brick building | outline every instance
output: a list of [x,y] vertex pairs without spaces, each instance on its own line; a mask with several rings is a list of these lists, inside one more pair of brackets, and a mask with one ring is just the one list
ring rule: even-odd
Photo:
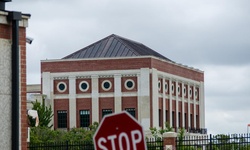
[[19,125],[12,122],[12,107],[13,103],[12,99],[13,95],[12,90],[12,69],[11,64],[13,63],[12,54],[13,52],[11,48],[13,44],[12,35],[12,27],[13,23],[8,19],[11,12],[3,10],[4,5],[1,0],[0,19],[0,115],[1,113],[0,122],[0,127],[1,131],[0,138],[1,140],[0,145],[0,149],[11,149],[11,143],[13,139],[13,136],[11,136],[12,131],[12,126],[16,126],[19,127],[20,134],[19,135],[19,148],[23,149],[27,149],[27,132],[26,99],[26,29],[28,26],[28,19],[30,18],[30,14],[21,14],[21,19],[18,24],[19,24],[19,39],[19,81],[20,79],[19,88],[19,107],[20,105],[19,112]]
[[144,45],[140,43],[113,34],[71,54],[61,59],[55,60],[41,60],[42,86],[42,93],[46,94],[51,103],[54,113],[53,123],[55,129],[60,128],[87,127],[94,122],[100,122],[104,115],[111,113],[123,111],[127,111],[137,119],[141,123],[145,131],[152,127],[164,127],[164,122],[168,122],[174,128],[182,127],[196,129],[205,128],[204,99],[204,74],[202,71],[176,63]]

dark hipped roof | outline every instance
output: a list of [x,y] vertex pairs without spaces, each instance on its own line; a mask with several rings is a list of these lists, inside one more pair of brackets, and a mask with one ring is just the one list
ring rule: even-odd
[[168,61],[172,61],[171,60],[167,58],[139,42],[133,41],[129,39],[124,38],[114,34],[111,35],[86,47],[79,50],[63,58],[64,59],[72,59],[93,58],[101,58],[120,57],[124,57],[143,56],[153,56],[164,59]]

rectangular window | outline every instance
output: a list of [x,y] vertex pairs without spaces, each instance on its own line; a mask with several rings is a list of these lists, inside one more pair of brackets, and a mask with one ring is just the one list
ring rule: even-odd
[[59,110],[58,112],[57,110],[58,122],[58,128],[67,128],[67,111],[65,110]]
[[159,126],[162,127],[162,116],[161,109],[159,109]]
[[125,108],[125,112],[126,111],[132,116],[135,118],[135,108]]
[[196,128],[200,129],[198,128],[200,128],[199,123],[199,117],[200,116],[196,115]]
[[182,126],[181,122],[182,124],[182,119],[181,112],[178,112],[178,116],[179,122],[178,120],[179,124],[179,127],[183,127]]
[[108,114],[111,114],[112,113],[112,109],[102,109],[102,117],[103,117]]
[[164,111],[166,112],[165,116],[166,122],[170,123],[168,122],[170,122],[168,119],[168,110]]
[[80,110],[80,127],[89,127],[90,123],[90,111],[88,110]]
[[188,129],[188,122],[187,113],[185,113],[185,119],[184,117],[185,123],[185,129]]
[[172,127],[175,128],[175,113],[176,112],[172,111]]
[[193,115],[191,113],[190,116],[191,128],[192,130],[194,128],[193,123]]

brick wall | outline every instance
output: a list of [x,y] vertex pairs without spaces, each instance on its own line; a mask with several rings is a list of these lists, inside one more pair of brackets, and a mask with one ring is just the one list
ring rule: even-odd
[[127,108],[135,108],[135,118],[138,119],[138,111],[137,107],[138,107],[137,101],[137,97],[122,97],[122,110],[125,110]]
[[163,117],[163,111],[166,111],[164,110],[163,109],[163,98],[159,98],[158,102],[159,100],[159,110],[160,108],[159,117],[160,120],[159,121],[159,126],[162,127],[164,126]]
[[[76,112],[77,110],[76,114],[77,112],[76,116],[77,118],[76,122],[77,120],[77,125],[76,125],[78,129],[80,126],[80,113],[79,115],[80,110],[90,110],[90,114],[92,114],[92,109],[91,109],[92,107],[91,98],[78,98],[80,99],[76,99]],[[90,124],[92,121],[92,115],[90,115]]]
[[164,61],[157,59],[153,59],[152,57],[151,66],[152,68],[156,68],[158,70],[172,74],[183,77],[194,80],[199,81],[204,81],[204,74],[201,72],[196,71],[192,69],[185,68],[181,66],[171,63],[167,63]]
[[[53,88],[54,86],[53,92],[54,90],[54,94],[69,94],[69,80],[67,79],[63,80],[54,80],[54,85]],[[65,91],[59,91],[58,88],[59,84],[60,84],[63,83],[67,86],[66,87]]]
[[125,70],[129,69],[148,68],[150,65],[150,59],[143,58],[141,59],[110,59],[86,60],[72,60],[72,61],[65,59],[65,61],[50,61],[46,62],[42,61],[41,64],[41,71],[44,72],[68,72],[87,71],[92,71],[111,70]]
[[[99,78],[99,84],[98,82],[99,88],[99,93],[108,93],[112,92],[113,94],[114,90],[114,85],[115,87],[114,82],[114,78]],[[104,90],[102,85],[104,81],[109,81],[111,84],[111,88],[108,90]]]
[[193,69],[187,68],[155,58],[147,57],[149,58],[130,58],[112,59],[108,59],[86,60],[70,60],[64,59],[66,60],[48,61],[42,61],[41,64],[41,71],[44,72],[70,72],[89,71],[93,71],[114,70],[126,70],[130,69],[151,68],[156,68],[157,70],[166,72],[172,74],[190,79],[197,81],[204,81],[204,76],[203,72],[197,71]]
[[99,122],[101,122],[102,118],[102,110],[105,109],[111,109],[113,113],[114,111],[114,98],[112,97],[106,97],[104,98],[99,98]]
[[54,102],[54,127],[56,130],[58,126],[57,119],[58,121],[57,111],[62,110],[66,110],[67,112],[67,126],[68,124],[67,128],[69,129],[69,100],[67,99],[55,99]]
[[20,56],[21,66],[20,71],[21,77],[20,81],[21,81],[21,101],[21,141],[22,149],[27,149],[27,117],[26,113],[27,105],[26,99],[27,101],[26,94],[26,83],[27,85],[26,78],[26,42],[26,29],[24,28],[20,28],[19,31],[19,42],[21,50]]
[[[77,94],[91,93],[92,91],[92,87],[91,89],[92,86],[91,79],[76,79],[76,94]],[[89,84],[87,85],[89,86],[87,90],[86,91],[82,91],[79,86],[81,85],[79,84],[84,82]]]
[[[121,86],[122,92],[136,92],[137,90],[138,85],[137,82],[137,77],[122,77],[121,80],[121,84],[122,88]],[[134,88],[132,89],[126,89],[125,85],[127,80],[130,80],[134,82]]]

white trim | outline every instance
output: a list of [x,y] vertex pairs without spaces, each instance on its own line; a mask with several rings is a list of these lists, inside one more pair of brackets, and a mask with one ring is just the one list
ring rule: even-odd
[[77,108],[76,103],[76,77],[74,76],[70,76],[69,79],[69,127],[71,128],[76,127],[76,106]]
[[163,129],[167,128],[165,126],[165,122],[167,122],[166,117],[166,93],[165,95],[166,91],[165,87],[166,86],[166,84],[168,89],[168,85],[165,78],[163,78],[162,81],[162,83],[164,86],[162,86],[163,95],[162,98],[163,98],[162,101],[162,125],[163,123],[162,128]]
[[[121,97],[136,97],[138,96],[138,92],[134,91],[136,92],[123,92],[121,95]],[[54,99],[67,99],[69,98],[69,94],[55,94],[54,97]],[[115,96],[113,92],[111,93],[100,93],[98,94],[98,98],[109,97],[113,97]],[[87,93],[83,94],[76,94],[76,98],[92,98],[92,94],[90,93]]]
[[136,74],[140,73],[140,69],[136,69],[134,70],[112,70],[96,71],[90,71],[74,72],[66,72],[56,73],[52,73],[50,74],[52,78],[57,78],[64,77],[64,78],[68,76],[76,76],[78,78],[88,78],[93,76],[94,75],[98,78],[100,78],[100,76],[108,76],[112,75],[112,77],[113,79],[113,75],[117,74],[118,73],[122,75],[120,76],[134,76]]
[[115,74],[114,77],[114,112],[117,113],[122,111],[122,101],[121,94],[122,96],[121,91],[121,74]]
[[193,95],[193,90],[190,86],[189,91],[189,93],[190,99]]
[[181,81],[185,83],[192,83],[196,85],[200,85],[200,81],[198,81],[194,80],[179,76],[164,72],[160,71],[158,71],[158,74],[164,77],[170,78],[174,81],[175,80]]
[[[124,86],[127,90],[131,90],[134,89],[135,85],[135,84],[134,80],[130,79],[127,79],[124,84]],[[132,82],[132,87],[128,87],[127,84],[128,82]]]
[[161,91],[161,87],[162,83],[161,85],[161,80],[158,80],[158,91]]
[[[169,115],[170,113],[169,118],[169,123],[172,128],[173,126],[172,127],[173,124],[172,119],[173,121],[172,116],[173,118],[172,113],[172,102],[173,98],[172,93],[172,85],[171,87],[169,90],[169,94],[170,92],[169,97]],[[171,85],[173,84],[171,77],[169,80],[169,84]]]
[[[168,91],[169,86],[167,82],[165,81],[164,87],[166,89],[164,90],[166,94]],[[165,78],[163,79],[165,80]],[[165,95],[165,94],[164,93],[164,95]]]
[[185,102],[186,88],[184,83],[182,81],[181,85],[182,83],[182,99],[181,97],[182,103],[182,127],[185,128],[185,126],[186,122],[184,121],[186,121],[185,118]]
[[84,94],[76,94],[76,98],[91,98],[92,94],[91,96],[91,93],[86,93]]
[[179,96],[181,89],[180,90],[180,85],[178,84],[177,88],[177,92],[178,94],[177,95]]
[[[78,86],[80,90],[80,91],[85,92],[89,89],[89,83],[86,81],[81,81]],[[83,84],[84,82],[87,86],[86,90],[85,88],[84,90],[81,85]]]
[[[187,113],[188,117],[188,128],[192,127],[191,126],[190,113],[191,113],[190,111],[191,109],[190,108],[191,98],[190,100],[191,95],[190,97],[190,92],[188,92],[188,112],[187,110],[188,114]],[[190,91],[190,87],[191,88],[189,84],[188,85],[188,91]]]
[[197,99],[199,94],[196,86],[194,92],[195,92],[194,99],[195,101]]
[[186,96],[186,92],[187,90],[185,84],[183,82],[183,94],[181,94],[185,97]]
[[171,94],[174,94],[175,90],[175,85],[172,81],[171,88],[171,92],[172,90]]
[[176,118],[175,122],[175,126],[178,130],[179,126],[179,99],[178,98],[179,94],[179,90],[178,92],[179,84],[177,80],[175,83],[176,84],[175,88],[176,94],[175,95],[176,101],[175,116],[175,120]]
[[[112,87],[112,84],[110,80],[104,80],[101,85],[103,90],[105,91],[109,91]],[[110,87],[109,85],[109,88],[104,87],[105,82],[106,83],[109,83]]]
[[134,97],[138,96],[138,92],[134,91],[136,92],[124,92],[122,93],[122,97],[129,97],[136,96]]
[[145,130],[149,129],[150,125],[150,111],[149,111],[151,106],[150,105],[150,69],[148,68],[141,68],[139,73],[137,75],[137,86],[138,92],[137,90],[138,95],[137,100],[138,121],[139,121]]
[[[92,119],[92,123],[97,122],[99,122],[99,92],[98,94],[99,84],[98,75],[91,75],[91,92],[92,90],[91,97],[92,98],[91,101],[92,103],[91,108],[92,112],[91,110],[92,114],[91,115]],[[93,111],[96,110],[98,111]]]
[[199,114],[200,116],[199,115],[200,121],[199,119],[200,123],[200,128],[205,128],[205,104],[204,89],[204,82],[201,82],[200,85],[199,92],[200,90],[199,94],[200,92],[199,99]]
[[158,88],[158,74],[157,69],[153,68],[152,71],[152,78],[151,76],[152,88],[151,86],[152,90],[152,107],[151,105],[152,109],[152,119],[153,127],[157,127],[155,128],[159,129],[159,98],[158,93],[159,95]]
[[[62,81],[62,82],[57,83],[57,87],[56,85],[58,91],[61,93],[65,92],[67,89],[67,84],[66,83]],[[65,88],[64,90],[61,90],[59,87],[61,83],[62,84],[66,87]]]

